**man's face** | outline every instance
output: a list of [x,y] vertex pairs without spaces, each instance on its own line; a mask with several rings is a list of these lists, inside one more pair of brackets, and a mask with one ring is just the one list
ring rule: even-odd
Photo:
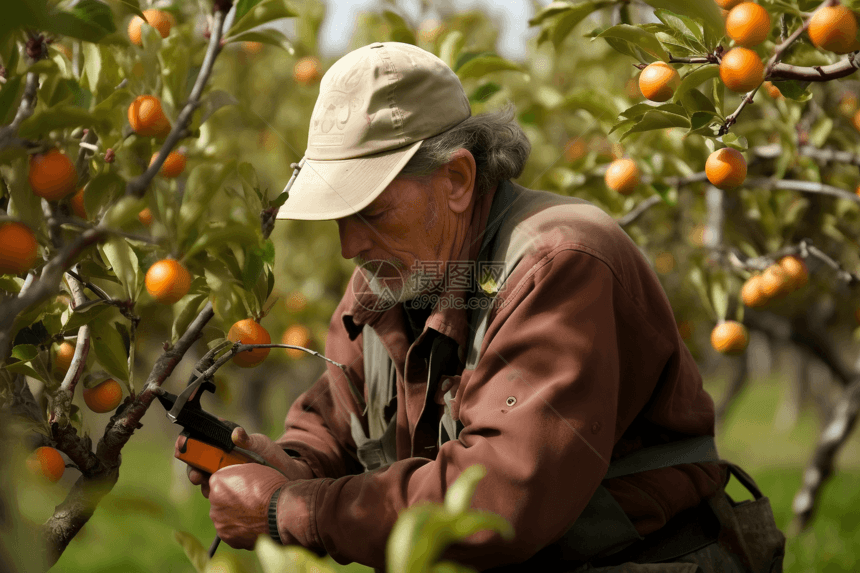
[[386,286],[398,302],[409,300],[434,288],[441,280],[441,273],[431,271],[426,273],[414,267],[416,261],[441,262],[441,270],[449,258],[453,239],[453,229],[443,191],[435,185],[433,176],[423,179],[395,178],[380,196],[359,213],[337,220],[343,257],[353,260],[364,272],[373,293],[380,294]]

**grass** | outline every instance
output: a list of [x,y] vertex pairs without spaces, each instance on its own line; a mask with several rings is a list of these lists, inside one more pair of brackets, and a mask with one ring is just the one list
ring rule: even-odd
[[[180,546],[173,539],[173,530],[190,531],[207,549],[216,533],[208,516],[209,504],[184,478],[184,465],[172,458],[174,430],[169,424],[152,422],[137,432],[124,451],[119,481],[52,570],[65,573],[151,573],[191,573],[193,569]],[[772,428],[781,393],[778,380],[758,381],[743,393],[718,439],[718,446],[721,456],[740,465],[750,473],[771,501],[777,523],[784,531],[790,522],[792,500],[801,483],[802,471],[815,443],[817,423],[812,412],[804,412],[795,428],[779,434]],[[837,472],[822,491],[819,510],[811,528],[806,532],[788,541],[785,572],[813,571],[832,572],[854,570],[854,552],[860,545],[860,514],[855,510],[860,504],[860,441],[854,436],[838,460]],[[45,488],[23,483],[19,491],[19,508],[30,523],[42,523],[63,499],[77,477],[73,470],[59,482]],[[217,552],[231,554],[251,572],[263,572],[253,552],[232,549],[222,542]],[[748,499],[749,495],[732,479],[728,492],[736,499]],[[338,569],[352,573],[368,573],[370,569],[355,564]],[[722,390],[722,380],[708,382],[708,389],[717,397]],[[174,464],[180,464],[180,471],[174,479]]]

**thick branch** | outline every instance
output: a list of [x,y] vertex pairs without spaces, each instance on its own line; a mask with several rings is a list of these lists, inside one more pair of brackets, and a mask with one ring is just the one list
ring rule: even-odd
[[[802,145],[797,149],[797,153],[802,156],[805,156],[824,163],[830,162],[847,164],[860,166],[860,154],[828,148],[821,149],[810,145]],[[784,152],[783,148],[779,143],[750,148],[753,155],[768,159],[774,159],[780,157]]]
[[780,63],[775,66],[768,76],[767,80],[794,80],[814,82],[826,82],[850,76],[860,68],[860,51],[851,54],[846,58],[836,63],[825,66],[803,67]]
[[160,170],[166,158],[170,152],[183,137],[187,136],[187,129],[191,122],[193,114],[200,103],[201,95],[211,73],[216,58],[221,49],[220,43],[224,18],[224,13],[219,10],[215,13],[208,46],[200,72],[184,107],[178,116],[176,124],[167,137],[156,158],[142,174],[128,183],[126,189],[126,195],[143,197],[152,180]]
[[[94,153],[86,146],[81,144],[76,163],[76,170],[78,174],[78,182],[77,187],[79,188],[85,185],[89,180],[89,157]],[[81,140],[81,143],[90,145],[95,143],[98,138],[93,128],[90,128]]]
[[[60,428],[65,428],[69,423],[68,417],[76,386],[84,371],[90,347],[90,330],[87,324],[78,329],[76,348],[69,368],[58,390],[54,393],[53,398],[52,412],[49,419],[49,423],[57,422]],[[72,296],[71,308],[75,309],[87,302],[81,282],[70,276],[66,281]]]
[[625,215],[618,219],[618,224],[623,228],[633,223],[650,208],[662,202],[662,198],[658,195],[653,195],[640,203]]

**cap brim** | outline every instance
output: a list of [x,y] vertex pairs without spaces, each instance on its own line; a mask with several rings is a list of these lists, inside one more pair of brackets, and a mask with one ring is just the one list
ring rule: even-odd
[[351,215],[363,209],[380,195],[416,152],[422,142],[418,141],[406,147],[378,154],[347,160],[311,160],[306,158],[289,192],[289,197],[277,212],[277,219],[308,220],[326,220],[337,219]]

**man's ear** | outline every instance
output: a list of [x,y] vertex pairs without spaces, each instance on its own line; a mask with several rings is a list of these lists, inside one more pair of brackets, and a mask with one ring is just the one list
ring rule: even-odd
[[475,187],[477,173],[476,168],[476,162],[473,155],[467,149],[458,149],[452,156],[450,161],[442,167],[441,171],[450,183],[447,187],[448,193],[447,200],[449,208],[458,214],[466,211],[471,203]]

